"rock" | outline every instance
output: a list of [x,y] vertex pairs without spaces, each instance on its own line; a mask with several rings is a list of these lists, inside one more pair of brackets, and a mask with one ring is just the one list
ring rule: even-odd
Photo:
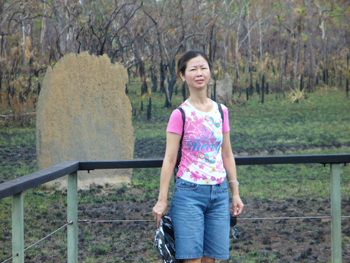
[[246,103],[247,102],[243,99],[239,98],[235,100],[233,100],[233,104],[238,105],[243,105],[243,107]]
[[224,80],[218,81],[216,81],[216,100],[217,102],[225,104],[227,106],[231,106],[232,104],[232,80],[228,73],[226,73],[225,76]]
[[[107,55],[99,57],[91,56],[86,52],[78,55],[69,54],[63,57],[53,68],[48,68],[43,82],[43,86],[38,99],[37,112],[37,155],[39,170],[45,169],[66,161],[74,161],[132,159],[134,142],[133,129],[131,119],[132,110],[130,102],[125,93],[125,85],[127,81],[126,69],[118,63],[112,64]],[[89,173],[85,171],[78,172],[78,189],[88,189],[93,184],[102,186],[109,185],[127,184],[131,182],[131,170],[94,170]],[[67,178],[61,178],[47,184],[61,190],[67,189]]]
[[303,259],[305,259],[312,254],[312,248],[308,248],[304,250],[300,253],[300,255],[295,258],[295,260],[300,261]]
[[271,244],[271,238],[268,236],[263,236],[262,239],[262,244],[266,245]]
[[288,209],[288,205],[286,204],[284,205],[283,205],[278,209],[281,211],[286,211]]
[[270,153],[266,150],[262,150],[264,151],[261,151],[261,155],[268,155]]
[[269,251],[264,250],[260,250],[259,253],[260,256],[265,257],[269,256],[270,252],[269,254]]
[[348,228],[344,228],[342,231],[342,233],[348,236],[350,236],[350,227],[346,227]]

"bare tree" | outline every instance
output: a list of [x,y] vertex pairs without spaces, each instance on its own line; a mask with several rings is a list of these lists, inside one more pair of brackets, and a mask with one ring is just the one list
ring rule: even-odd
[[126,23],[126,21],[138,11],[142,8],[142,4],[139,6],[133,5],[123,10],[123,19],[125,26],[125,28],[129,36],[133,43],[132,48],[137,63],[140,76],[141,84],[141,96],[147,93],[148,89],[146,79],[145,61],[143,60],[142,51],[142,44],[144,37],[144,29],[145,29],[142,25],[144,18],[140,15],[135,17],[133,24]]
[[303,7],[299,9],[297,9],[297,25],[296,23],[297,31],[297,47],[295,59],[294,78],[293,85],[294,89],[296,88],[296,84],[298,72],[298,68],[299,58],[300,48],[301,34],[303,30],[303,20],[305,13],[305,8]]
[[[259,22],[256,20],[249,21],[245,21],[244,14],[244,9],[245,11],[247,7],[248,9],[248,3],[242,0],[235,0],[237,4],[238,21],[237,22],[236,35],[235,56],[235,66],[237,77],[238,79],[240,76],[240,72],[238,59],[238,53],[242,46],[244,42],[248,37],[251,33],[251,32]],[[249,30],[242,34],[243,29],[244,27]]]
[[[158,54],[160,62],[161,84],[161,89],[164,88],[166,99],[165,106],[170,107],[173,90],[177,79],[176,68],[176,58],[179,53],[186,50],[200,47],[203,49],[205,46],[205,31],[212,22],[214,17],[201,16],[203,15],[202,9],[210,8],[205,5],[197,5],[198,13],[194,14],[191,11],[189,4],[182,1],[175,1],[167,2],[163,1],[160,5],[154,4],[155,8],[154,12],[152,12],[153,6],[147,5],[144,6],[144,12],[154,26],[155,39],[158,41]],[[170,72],[168,85],[165,85],[165,68]]]
[[229,1],[225,0],[227,1],[223,1],[222,6],[223,4],[223,25],[222,23],[223,33],[222,31],[223,39],[224,58],[223,60],[225,72],[227,65],[228,60],[229,42],[230,44],[231,31],[232,27],[237,21],[239,19],[237,15],[234,11],[233,9],[234,3],[233,1]]

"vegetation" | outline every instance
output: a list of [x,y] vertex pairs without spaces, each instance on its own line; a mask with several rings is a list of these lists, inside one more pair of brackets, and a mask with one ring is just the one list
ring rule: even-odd
[[1,0],[0,8],[0,118],[22,122],[26,115],[35,112],[37,97],[41,89],[43,77],[47,67],[52,66],[63,56],[69,53],[78,54],[85,51],[98,56],[107,55],[112,61],[121,63],[127,68],[130,80],[140,77],[138,93],[141,98],[149,91],[162,93],[162,100],[167,108],[174,104],[173,95],[176,89],[176,75],[175,66],[179,55],[189,49],[202,49],[214,64],[216,74],[212,74],[213,79],[218,79],[228,72],[234,81],[234,92],[246,95],[247,101],[256,91],[259,95],[259,102],[265,103],[264,94],[274,94],[279,98],[288,95],[291,89],[293,95],[290,100],[297,103],[305,93],[313,91],[317,85],[322,83],[330,87],[336,87],[343,91],[344,95],[348,96],[349,68],[350,53],[349,30],[350,9],[348,1],[340,0],[301,0],[291,1],[253,0],[175,1],[110,0],[100,1],[88,0],[56,1],[38,0],[19,1]]
[[[253,95],[245,104],[229,107],[232,147],[236,154],[326,154],[347,152],[350,146],[349,129],[349,117],[350,103],[339,91],[322,86],[316,92],[308,94],[307,100],[292,104],[286,102],[287,99],[276,100],[275,95],[266,95],[264,104],[259,103],[259,95]],[[330,195],[329,167],[318,164],[300,165],[238,166],[238,172],[242,196],[245,202],[252,199],[267,200],[284,200],[289,198],[304,199],[328,199]],[[128,95],[134,107],[133,123],[136,142],[144,146],[134,149],[150,158],[162,158],[165,146],[165,132],[168,119],[172,111],[182,100],[182,94],[174,95],[172,108],[165,108],[161,93],[152,93],[154,112],[150,120],[147,120],[147,113],[138,109],[141,99],[138,95],[138,82],[131,82]],[[26,247],[53,231],[65,223],[66,194],[43,186],[25,192],[25,242]],[[3,157],[1,163],[0,180],[4,181],[35,172],[37,168],[35,156],[35,127],[31,124],[27,126],[11,124],[0,127],[0,150]],[[92,189],[88,191],[79,191],[79,206],[98,206],[109,202],[117,204],[132,202],[144,203],[153,200],[157,197],[160,169],[134,169],[131,188]],[[111,233],[103,227],[104,241],[90,240],[91,227],[81,226],[81,238],[89,243],[85,262],[95,262],[99,258],[115,252],[109,244],[119,237],[108,237]],[[8,259],[10,251],[11,198],[0,200],[1,242],[0,260]],[[234,254],[236,259],[254,262],[265,259],[273,261],[275,257],[263,255],[258,251]],[[343,199],[350,198],[350,168],[346,166],[341,168],[342,184],[341,194]],[[59,232],[50,238],[55,242],[55,251],[53,255],[64,258],[66,242],[64,232]],[[27,260],[45,252],[44,245],[29,249],[26,254]],[[134,194],[127,189],[140,190],[142,194]],[[234,94],[234,101],[238,100],[239,94]],[[49,218],[51,223],[48,227],[45,223]],[[118,238],[126,238],[126,232]],[[127,218],[134,218],[131,213]],[[143,219],[150,219],[147,215]],[[152,252],[151,245],[148,249]]]
[[[308,99],[298,103],[291,104],[284,100],[276,100],[274,95],[267,96],[264,105],[258,103],[259,96],[255,95],[241,107],[237,105],[229,108],[230,115],[231,137],[232,150],[237,154],[261,155],[272,154],[331,154],[348,152],[350,145],[349,133],[350,129],[350,118],[348,114],[350,107],[348,100],[337,90],[320,87],[320,91],[308,94]],[[238,167],[239,180],[247,187],[242,187],[242,195],[246,198],[259,198],[263,199],[274,198],[285,198],[289,196],[326,198],[330,194],[329,179],[329,168],[325,168],[319,164],[311,164],[307,165],[277,165]],[[164,105],[160,102],[153,104],[158,114],[148,121],[145,112],[138,112],[133,116],[134,133],[137,141],[152,141],[144,147],[151,147],[155,141],[161,141],[162,149],[156,156],[162,158],[165,145],[165,132],[168,119],[173,109],[161,109]],[[155,172],[154,169],[134,169],[133,181],[134,185],[153,189],[158,187],[158,179],[159,171]],[[342,198],[350,197],[348,193],[349,181],[349,170],[346,165],[342,170]],[[134,105],[141,103],[137,95],[130,92],[129,97]],[[173,97],[175,102],[173,108],[177,107],[182,101],[181,94]],[[235,94],[234,100],[238,99],[239,94]],[[160,101],[155,97],[154,102]],[[152,94],[152,97],[156,96],[160,94]]]
[[[175,64],[180,54],[189,49],[203,49],[214,63],[213,79],[220,79],[228,72],[233,80],[234,105],[229,107],[232,147],[236,155],[297,154],[321,154],[350,152],[350,105],[348,97],[350,55],[349,30],[350,9],[348,1],[302,0],[288,1],[252,0],[198,1],[142,1],[138,0],[106,1],[85,0],[81,1],[45,0],[12,1],[1,0],[0,8],[0,183],[37,171],[35,148],[35,107],[46,69],[66,54],[86,51],[98,56],[106,54],[114,62],[122,63],[128,71],[129,79],[127,90],[132,105],[135,142],[135,157],[140,158],[162,158],[165,147],[165,130],[170,113],[184,100],[182,85],[176,81]],[[244,202],[251,200],[321,199],[330,199],[329,167],[319,164],[296,165],[240,166],[237,170]],[[25,192],[25,248],[66,223],[66,194],[41,186]],[[86,206],[98,208],[103,204],[122,204],[128,207],[133,203],[150,204],[157,196],[160,169],[133,169],[132,186],[115,189],[94,188],[88,191],[79,191],[79,212]],[[84,262],[96,262],[102,257],[108,262],[116,262],[108,254],[122,253],[122,249],[128,249],[128,228],[123,224],[123,231],[115,236],[111,235],[116,225],[107,226],[81,226],[79,240],[86,245]],[[62,261],[66,258],[66,238],[64,232],[59,232],[47,241],[50,245],[41,244],[26,251],[26,261],[35,260],[39,254],[43,260],[50,255]],[[11,198],[0,199],[0,261],[9,258],[11,253]],[[255,249],[233,255],[234,260],[248,262],[268,262],[277,260],[278,252],[268,255]],[[342,199],[350,199],[350,168],[346,166],[341,169]],[[137,240],[150,240],[143,233],[147,226],[141,225],[132,229]],[[151,261],[157,257],[150,241],[143,247]],[[118,240],[123,243],[118,251],[112,244]],[[103,241],[91,235],[91,231],[103,235]],[[140,218],[148,220],[151,216],[141,213]],[[342,243],[349,244],[349,237],[345,236]],[[128,210],[131,219],[136,210]]]
[[[350,146],[349,131],[349,116],[350,104],[338,91],[321,88],[318,92],[308,94],[308,101],[290,104],[283,100],[276,100],[273,95],[267,96],[264,104],[259,104],[257,94],[243,105],[230,107],[231,140],[234,151],[239,154],[327,154],[348,152]],[[325,167],[320,164],[300,165],[238,166],[238,173],[241,186],[241,194],[245,202],[252,199],[267,200],[284,200],[289,198],[302,199],[329,199],[330,193],[329,166]],[[25,248],[65,223],[66,194],[42,186],[35,189],[28,190],[25,194]],[[0,148],[3,159],[1,163],[0,180],[5,181],[34,172],[37,168],[35,156],[25,161],[26,149],[30,156],[35,150],[35,126],[24,127],[13,124],[6,127],[2,126],[0,130]],[[158,190],[160,169],[134,169],[131,189],[143,191],[141,195],[131,193],[125,187],[118,189],[92,189],[88,191],[79,191],[79,206],[100,206],[109,202],[117,204],[128,202],[139,202],[143,203],[156,199]],[[159,93],[153,93],[154,107],[158,109],[149,121],[145,111],[134,111],[133,122],[137,142],[147,142],[141,150],[149,157],[149,153],[153,153],[154,141],[161,141],[158,145],[163,145],[163,149],[157,149],[154,158],[161,158],[164,150],[166,124],[173,108],[165,109]],[[90,236],[92,226],[81,225],[81,239],[89,244],[85,261],[92,262],[115,252],[109,244],[124,237],[128,233],[106,239],[110,234],[107,227],[101,230],[105,237],[103,242]],[[1,240],[0,260],[4,260],[10,256],[11,198],[6,198],[0,201],[1,217],[0,241]],[[274,261],[276,255],[265,255],[253,250],[248,253],[236,253],[233,258],[247,262],[255,262],[262,260]],[[62,231],[57,233],[46,242],[55,242],[55,252],[49,252],[64,260],[66,236]],[[341,169],[342,183],[341,195],[343,199],[350,198],[350,168],[346,166]],[[138,86],[133,82],[130,86],[129,98],[134,105],[139,104],[141,100],[136,91]],[[43,244],[30,249],[26,254],[27,260],[46,252]],[[174,102],[180,104],[183,97],[179,94],[173,97]],[[24,154],[22,158],[16,159],[16,154]],[[45,225],[49,218],[52,225]],[[126,218],[133,218],[132,213]],[[239,98],[237,93],[233,99]],[[346,236],[343,242],[348,242]],[[148,249],[152,251],[151,244]],[[143,218],[149,219],[148,215]]]

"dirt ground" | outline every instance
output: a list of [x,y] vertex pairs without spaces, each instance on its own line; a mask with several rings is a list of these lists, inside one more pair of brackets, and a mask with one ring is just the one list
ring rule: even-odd
[[[236,257],[236,261],[228,262],[245,262],[248,255],[255,259],[253,262],[331,262],[331,224],[329,218],[310,219],[306,218],[289,220],[278,217],[301,217],[330,216],[330,200],[288,199],[283,201],[259,200],[247,200],[245,206],[245,213],[238,220],[237,228],[240,235],[239,239],[232,241],[231,252],[232,260]],[[109,230],[118,233],[114,240],[119,244],[128,244],[122,249],[115,247],[114,260],[122,262],[129,259],[136,262],[153,262],[145,259],[154,257],[154,253],[149,250],[153,241],[155,228],[150,211],[154,204],[154,200],[143,203],[130,201],[116,203],[105,203],[100,206],[79,206],[79,216],[93,220],[116,220],[139,219],[150,220],[149,222],[121,223],[110,224]],[[350,242],[343,244],[343,262],[350,262]],[[342,236],[350,237],[350,222],[345,218],[342,222]],[[350,211],[350,200],[342,200],[343,215],[348,215]],[[136,195],[141,193],[130,190],[125,194]],[[265,220],[261,218],[275,218],[271,220]]]
[[[245,208],[242,217],[238,219],[237,229],[240,235],[237,240],[231,239],[230,260],[220,262],[331,262],[331,224],[329,218],[323,218],[311,219],[302,217],[325,217],[330,216],[330,199],[297,199],[289,198],[285,200],[244,200]],[[114,202],[106,201],[96,204],[87,204],[79,205],[79,220],[83,220],[79,223],[79,262],[160,262],[153,247],[153,241],[156,229],[151,213],[151,209],[155,203],[154,199],[135,201],[145,194],[142,189],[124,187],[113,193],[123,196],[122,201]],[[66,247],[59,242],[66,242],[63,234],[61,241],[57,241],[58,237],[50,239],[31,252],[26,254],[25,262],[66,262]],[[22,148],[1,151],[2,161],[15,165],[19,162],[30,162],[35,161],[36,156],[34,148]],[[53,206],[47,216],[38,216],[36,224],[32,227],[40,227],[49,225],[53,227],[65,224],[66,216],[65,207]],[[343,262],[350,262],[350,222],[349,218],[342,219],[343,253]],[[342,200],[342,215],[350,215],[350,200]],[[1,236],[0,243],[10,242],[10,236]],[[111,194],[108,190],[98,190],[100,196]],[[285,217],[298,217],[301,219],[285,219]],[[12,253],[3,251],[3,255]],[[95,221],[108,221],[112,222],[92,222]],[[96,194],[95,190],[90,194]],[[2,178],[2,182],[7,180]]]

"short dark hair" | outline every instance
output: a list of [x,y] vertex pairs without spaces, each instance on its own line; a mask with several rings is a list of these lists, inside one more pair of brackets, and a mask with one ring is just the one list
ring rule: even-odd
[[209,66],[210,71],[211,69],[211,64],[207,56],[202,51],[196,50],[189,50],[191,51],[187,51],[178,61],[177,66],[177,74],[180,78],[180,73],[183,75],[185,75],[185,71],[187,66],[187,62],[193,58],[200,56],[204,58],[207,62]]

